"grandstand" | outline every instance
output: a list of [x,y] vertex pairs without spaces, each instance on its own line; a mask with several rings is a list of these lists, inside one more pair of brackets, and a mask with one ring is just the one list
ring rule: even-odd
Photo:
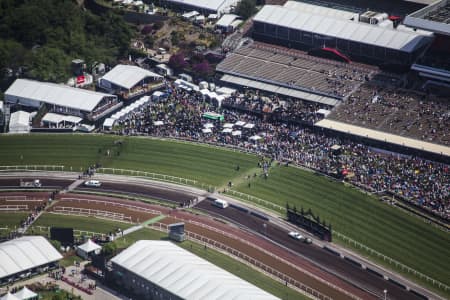
[[314,49],[326,47],[336,49],[352,59],[356,59],[387,66],[394,65],[410,66],[432,41],[432,34],[424,31],[414,31],[403,26],[395,29],[388,20],[376,25],[359,22],[352,13],[345,12],[339,13],[334,9],[318,7],[314,10],[301,6],[289,4],[293,1],[288,1],[284,6],[270,5],[265,5],[254,18],[253,37],[261,41],[275,43],[289,47],[303,49]]
[[382,132],[414,139],[425,142],[450,146],[450,107],[450,102],[444,98],[433,97],[410,90],[404,90],[393,87],[387,87],[375,86],[371,84],[365,84],[359,88],[341,105],[335,108],[328,118],[329,119]]
[[[352,90],[365,81],[374,70],[358,65],[351,65],[309,56],[299,51],[290,50],[261,43],[255,43],[242,47],[230,54],[218,65],[216,70],[227,75],[223,79],[228,82],[238,84],[235,77],[248,80],[243,85],[260,89],[264,89],[264,85],[256,86],[254,82],[266,83],[265,90],[291,96],[297,92],[299,98],[329,105],[334,105],[340,100],[349,95]],[[290,91],[277,92],[281,87]]]
[[448,90],[450,87],[450,6],[450,0],[441,0],[430,5],[407,16],[404,23],[416,29],[424,29],[435,33],[436,37],[433,43],[424,56],[419,59],[416,63],[412,65],[412,70],[416,71],[421,76],[429,80],[429,83],[440,86],[445,86]]

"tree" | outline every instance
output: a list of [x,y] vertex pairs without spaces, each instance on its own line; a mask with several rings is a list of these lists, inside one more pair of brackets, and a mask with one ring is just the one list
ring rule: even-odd
[[56,248],[59,252],[61,248],[61,242],[56,240],[50,240],[50,242],[54,248]]
[[103,255],[108,256],[115,254],[117,250],[117,245],[111,241],[103,246],[102,251]]
[[237,14],[241,16],[245,19],[247,19],[256,13],[256,0],[241,0],[237,6],[236,10]]
[[208,61],[206,60],[201,61],[203,62],[194,65],[193,67],[193,71],[201,77],[208,77],[212,75],[213,73],[213,71]]
[[181,52],[179,52],[171,56],[168,63],[171,68],[177,71],[179,71],[183,69],[188,65],[185,59],[185,57],[183,53]]

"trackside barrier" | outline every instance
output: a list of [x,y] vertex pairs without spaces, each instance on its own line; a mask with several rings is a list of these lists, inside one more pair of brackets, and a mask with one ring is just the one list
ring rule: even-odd
[[[97,236],[101,236],[102,238],[107,237],[107,234],[89,231],[74,229],[74,236],[78,236],[76,237],[83,236],[90,236],[88,237]],[[50,233],[50,227],[44,226],[34,225],[30,227],[33,231],[36,229],[40,232],[46,232],[48,236]]]
[[64,171],[65,166],[61,165],[12,165],[10,166],[0,166],[0,172],[23,171]]
[[28,210],[28,205],[0,205],[0,211],[24,211]]
[[230,194],[237,197],[242,200],[248,202],[256,203],[264,206],[270,208],[274,209],[277,211],[284,213],[286,210],[286,208],[265,200],[246,194],[236,191],[229,189],[226,193]]
[[79,208],[60,206],[56,206],[52,208],[55,213],[69,214],[72,215],[85,215],[92,216],[101,217],[109,219],[124,221],[132,223],[131,222],[131,218],[130,216],[126,216],[122,213],[117,213],[95,209]]
[[411,268],[391,258],[356,241],[334,230],[333,233],[345,242],[355,247],[363,250],[378,258],[383,259],[383,261],[395,266],[403,271],[411,274],[421,279],[425,279],[427,282],[431,283],[441,289],[445,291],[450,291],[450,287],[447,285],[426,275]]
[[162,212],[157,210],[149,209],[150,208],[141,207],[129,204],[115,202],[109,201],[90,199],[76,198],[70,197],[68,198],[64,197],[60,199],[62,200],[60,201],[68,201],[82,203],[80,202],[95,203],[102,204],[110,206],[114,206],[126,208],[132,210],[150,213],[158,215],[162,214]]
[[[234,235],[213,227],[205,224],[190,220],[184,220],[185,221],[201,227],[205,228],[211,231],[219,233],[221,235],[234,239],[255,249],[287,265],[308,276],[313,278],[321,283],[341,292],[353,299],[359,299],[359,298],[337,286],[334,285],[325,280],[310,272],[300,268],[294,264],[254,244],[248,241]],[[154,223],[152,227],[164,232],[168,232],[167,224],[161,223]],[[183,220],[183,219],[178,218],[174,217],[177,219]],[[252,257],[251,259],[253,262],[254,260]],[[207,239],[211,240],[211,239],[204,237]],[[282,282],[285,283],[285,281]]]
[[125,169],[109,168],[100,168],[96,170],[98,173],[111,174],[116,174],[134,176],[145,177],[150,178],[155,180],[164,181],[181,184],[190,185],[196,185],[199,183],[195,180],[175,176],[156,173],[142,171]]
[[[299,292],[315,299],[328,300],[333,299],[308,286],[292,278],[253,258],[239,251],[220,242],[189,231],[185,231],[187,238],[200,244],[207,243],[212,248],[222,253],[224,253],[249,266],[260,271],[266,275],[284,284],[288,285]],[[163,232],[168,232],[167,225],[160,223],[151,225],[152,228]]]

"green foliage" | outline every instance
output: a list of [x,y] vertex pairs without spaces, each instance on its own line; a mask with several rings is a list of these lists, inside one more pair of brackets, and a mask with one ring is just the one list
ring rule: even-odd
[[65,81],[70,75],[70,61],[75,58],[83,58],[89,64],[95,61],[100,61],[110,64],[116,62],[118,58],[126,56],[128,52],[131,32],[128,26],[121,17],[113,13],[98,16],[84,10],[73,1],[69,0],[40,0],[18,1],[1,0],[0,5],[0,50],[0,68],[9,68],[16,70],[20,67],[26,67],[26,76],[40,80]]
[[237,14],[241,16],[245,19],[247,19],[256,13],[256,1],[254,0],[241,0],[236,8]]
[[106,244],[105,244],[102,249],[102,253],[106,256],[110,256],[115,254],[117,250],[117,245],[115,243],[111,242],[110,242]]
[[56,240],[50,240],[50,242],[54,248],[55,248],[59,251],[61,248],[61,242]]

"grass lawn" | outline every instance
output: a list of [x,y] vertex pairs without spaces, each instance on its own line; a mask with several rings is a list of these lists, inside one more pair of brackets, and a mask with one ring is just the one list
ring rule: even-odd
[[74,262],[82,262],[83,260],[83,259],[76,255],[74,251],[73,255],[66,256],[66,257],[59,261],[59,265],[65,267],[71,266],[74,265]]
[[9,233],[10,231],[14,229],[15,226],[19,228],[20,223],[28,214],[29,213],[21,212],[1,212],[0,215],[0,229],[0,235]]
[[245,182],[235,188],[239,191],[284,206],[288,203],[298,208],[302,207],[306,210],[311,208],[315,215],[319,214],[321,219],[332,224],[333,229],[416,270],[450,285],[450,269],[448,265],[450,254],[450,235],[425,223],[420,219],[412,217],[369,196],[351,187],[347,187],[342,184],[300,169],[292,167],[277,166],[273,168],[267,180],[260,178],[253,180],[250,189]]
[[[49,227],[53,226],[58,227],[70,227],[79,230],[96,232],[101,233],[108,233],[117,229],[118,228],[125,229],[131,227],[132,225],[127,223],[117,222],[92,217],[74,216],[54,214],[49,213],[45,213],[32,225],[37,226],[44,226]],[[27,233],[31,234],[31,229]]]
[[[0,136],[0,165],[53,164],[65,166],[65,170],[79,170],[97,162],[106,167],[138,170],[176,176],[196,180],[207,185],[220,186],[226,184],[229,179],[243,173],[256,166],[257,162],[256,156],[216,148],[212,151],[212,147],[178,142],[171,142],[144,138],[91,135],[40,135],[6,136]],[[114,141],[123,140],[122,145],[115,145]],[[235,170],[237,165],[241,166],[239,172]],[[109,149],[110,156],[105,155]]]

